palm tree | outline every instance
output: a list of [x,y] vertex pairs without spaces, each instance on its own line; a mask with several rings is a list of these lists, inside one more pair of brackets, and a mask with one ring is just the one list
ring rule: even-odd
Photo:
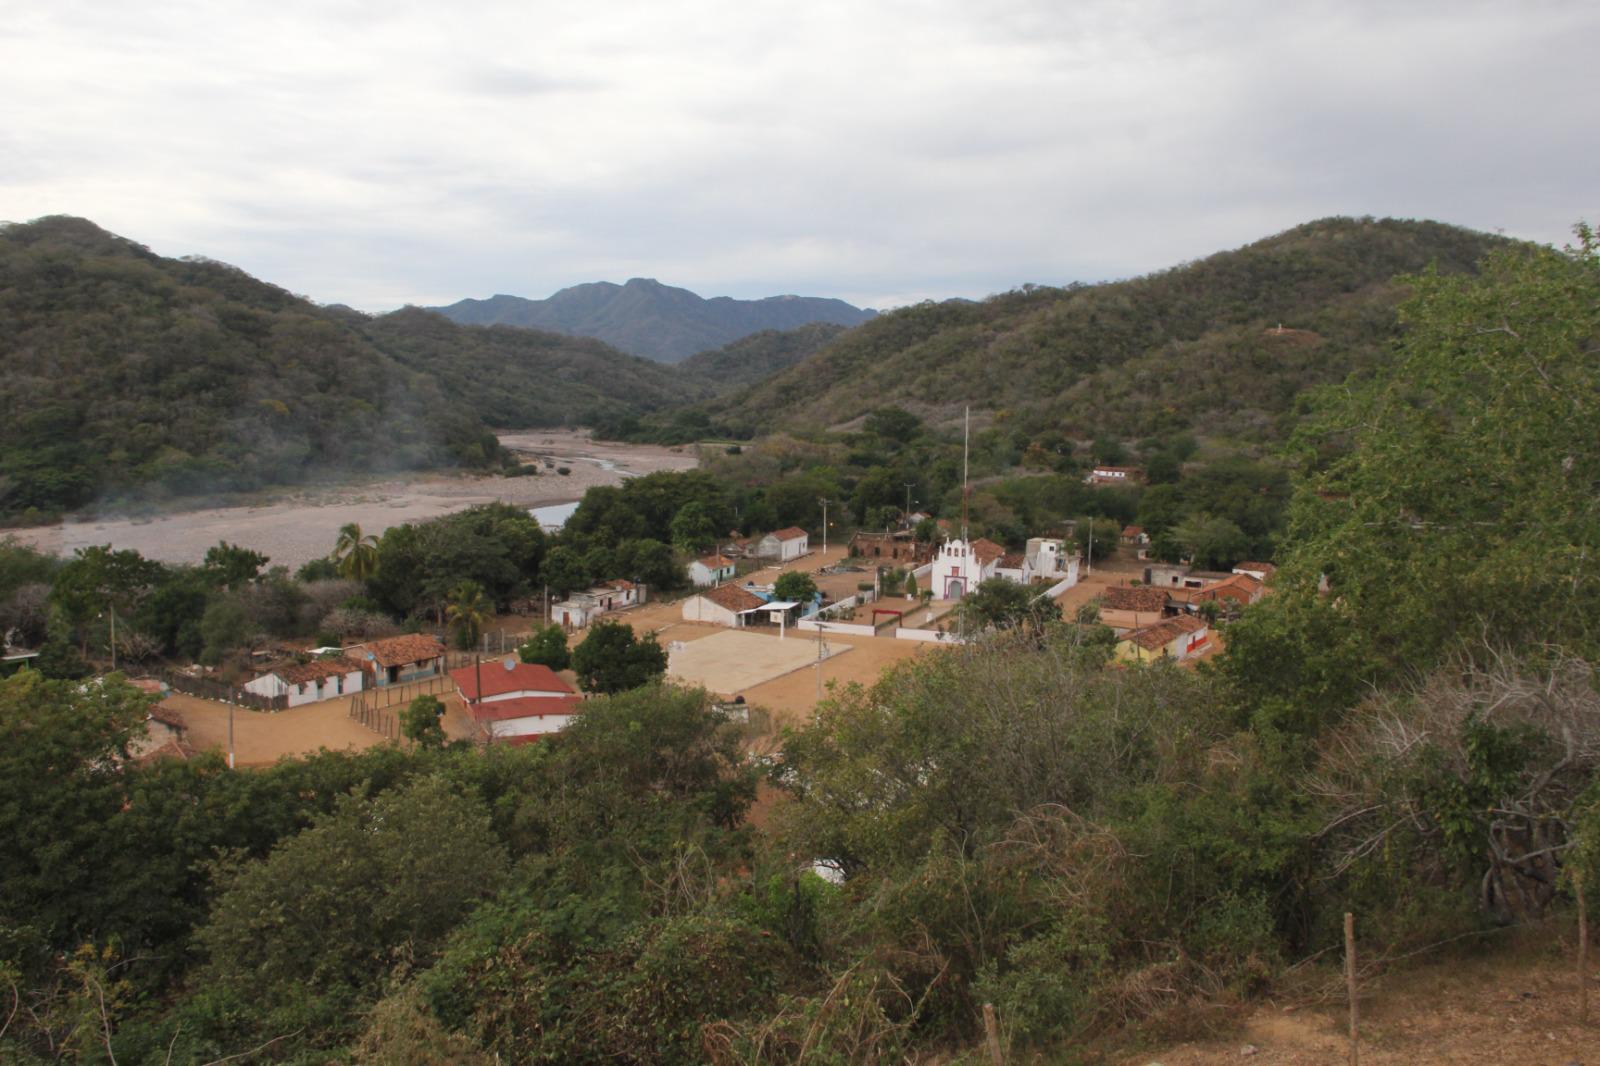
[[475,650],[476,703],[483,698],[481,679],[481,659],[477,652],[483,628],[492,616],[492,606],[488,601],[481,585],[476,581],[464,580],[449,593],[446,610],[450,625],[456,629],[458,644],[470,644]]
[[351,580],[364,581],[375,574],[378,564],[377,538],[372,535],[363,535],[360,525],[352,522],[345,525],[340,529],[332,557],[341,575]]

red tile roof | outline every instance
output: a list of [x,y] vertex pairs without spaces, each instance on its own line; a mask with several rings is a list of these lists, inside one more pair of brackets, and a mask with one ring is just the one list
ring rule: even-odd
[[739,586],[730,584],[707,590],[699,594],[707,600],[736,613],[756,608],[762,606],[766,601]]
[[1136,525],[1127,525],[1122,531],[1122,536],[1130,538],[1136,537],[1144,533],[1143,527]]
[[520,697],[466,705],[466,713],[476,722],[491,722],[534,717],[559,716],[570,716],[580,713],[583,700],[574,695],[562,697]]
[[1164,589],[1146,586],[1137,587],[1125,586],[1114,586],[1106,589],[1102,594],[1102,604],[1107,609],[1157,613],[1165,609],[1169,593]]
[[980,538],[972,542],[971,548],[975,557],[983,564],[1003,558],[1006,553],[1002,546],[985,538]]
[[1194,633],[1207,628],[1205,623],[1191,616],[1180,615],[1128,633],[1123,636],[1122,640],[1129,641],[1146,650],[1153,651],[1160,649],[1182,635]]
[[1004,554],[999,561],[999,567],[1006,569],[1022,569],[1025,561],[1025,554],[1018,552]]
[[358,653],[364,658],[368,652],[378,665],[386,668],[422,662],[442,657],[445,652],[444,646],[433,636],[418,634],[408,634],[368,642],[360,646]]
[[735,565],[732,560],[720,554],[712,554],[700,558],[695,561],[710,570],[726,569]]
[[450,672],[450,676],[467,701],[479,699],[477,675],[481,671],[484,698],[519,692],[573,694],[573,688],[545,665],[516,662],[508,671],[503,660],[494,659],[475,666],[463,667]]
[[769,534],[780,541],[788,541],[808,536],[805,530],[795,527],[788,527]]
[[286,683],[298,685],[361,670],[360,663],[341,656],[315,660],[305,663],[287,663],[266,671],[261,675],[275,674]]
[[1247,561],[1237,563],[1233,568],[1234,572],[1245,571],[1252,571],[1266,574],[1269,578],[1276,570],[1276,565],[1266,562]]

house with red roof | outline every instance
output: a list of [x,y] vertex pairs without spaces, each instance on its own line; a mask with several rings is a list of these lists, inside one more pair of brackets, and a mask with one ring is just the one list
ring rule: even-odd
[[443,672],[445,648],[437,638],[423,634],[406,634],[399,636],[370,641],[351,650],[352,656],[362,663],[371,680],[369,684],[379,687],[436,676]]
[[483,736],[498,742],[527,743],[563,729],[581,710],[582,698],[547,665],[523,663],[513,656],[455,669],[449,673],[465,712]]
[[1149,661],[1166,657],[1180,662],[1204,652],[1210,645],[1208,624],[1191,615],[1178,615],[1123,634],[1116,644],[1115,652],[1117,659],[1125,661]]
[[711,587],[732,579],[737,571],[734,560],[719,552],[697,558],[689,564],[688,571],[691,583],[696,587]]
[[286,697],[287,707],[293,707],[363,691],[364,674],[361,663],[342,655],[299,663],[291,661],[280,663],[264,671],[241,687],[246,691],[269,698]]

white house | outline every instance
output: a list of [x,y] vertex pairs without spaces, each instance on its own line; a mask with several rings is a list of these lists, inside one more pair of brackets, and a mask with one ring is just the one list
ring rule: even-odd
[[1276,572],[1276,566],[1271,563],[1255,561],[1247,561],[1239,563],[1232,568],[1232,573],[1248,575],[1263,583],[1267,582]]
[[724,584],[686,598],[682,606],[682,616],[685,621],[710,623],[735,628],[746,625],[747,613],[765,607],[768,601],[734,584]]
[[566,600],[552,607],[552,622],[571,628],[585,628],[600,614],[634,605],[641,602],[641,588],[628,580],[616,579],[573,594]]
[[1086,483],[1094,485],[1107,485],[1140,484],[1144,479],[1143,468],[1102,464],[1096,464],[1085,478]]
[[545,665],[520,663],[514,656],[473,666],[460,668],[450,674],[467,715],[484,734],[496,742],[527,743],[563,729],[581,711],[582,700],[570,686]]
[[1070,587],[1078,582],[1081,557],[1076,551],[1069,553],[1065,541],[1049,538],[1030,538],[1026,543],[1025,557],[1031,567],[1034,576],[1053,585],[1067,579]]
[[735,562],[718,552],[695,560],[689,564],[688,570],[691,583],[697,587],[710,587],[735,577]]
[[303,664],[291,662],[275,666],[243,685],[245,691],[270,698],[286,695],[289,708],[362,691],[363,673],[361,663],[341,656],[314,660]]
[[809,550],[809,536],[805,531],[796,527],[790,527],[767,534],[758,544],[758,557],[776,559],[780,562],[787,562],[807,554]]
[[992,541],[980,538],[969,543],[958,538],[946,542],[934,558],[930,586],[936,599],[959,600],[967,592],[975,589],[984,581],[995,576],[996,566],[1005,555],[1004,549]]

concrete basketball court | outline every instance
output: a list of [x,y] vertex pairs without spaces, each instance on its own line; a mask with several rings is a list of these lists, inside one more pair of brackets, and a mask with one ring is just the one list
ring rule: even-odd
[[[683,644],[669,652],[668,673],[672,678],[690,684],[703,686],[714,693],[732,695],[815,663],[818,657],[815,635],[791,630],[786,637],[735,630],[729,630]],[[850,645],[830,640],[826,644],[824,657],[829,658],[851,650]]]

